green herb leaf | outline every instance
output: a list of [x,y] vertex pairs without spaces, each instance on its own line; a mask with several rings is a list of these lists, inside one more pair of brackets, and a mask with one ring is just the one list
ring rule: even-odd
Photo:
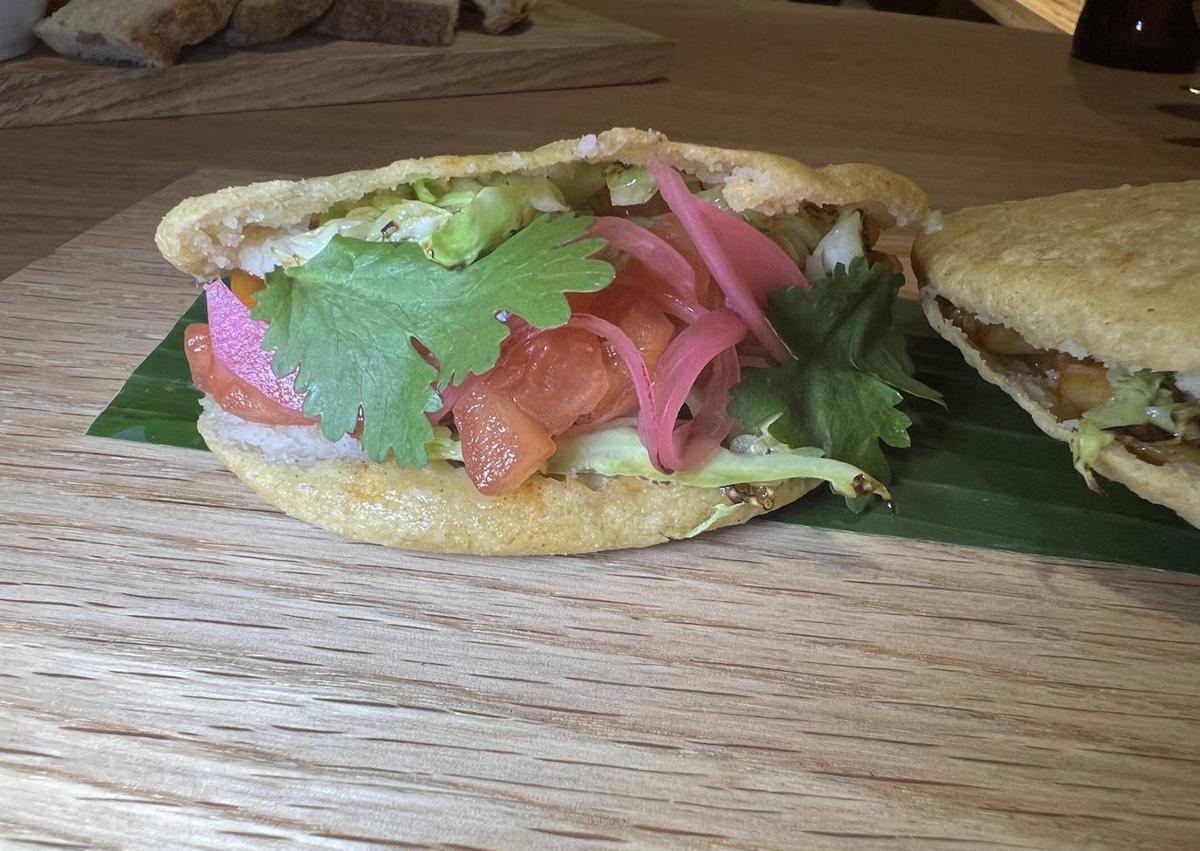
[[[307,264],[270,273],[253,316],[269,322],[263,348],[276,350],[273,369],[282,377],[299,366],[296,388],[307,393],[304,412],[320,418],[323,435],[332,441],[354,428],[361,406],[364,423],[361,445],[372,461],[383,462],[391,452],[400,466],[424,466],[432,429],[425,414],[441,404],[432,384],[442,386],[491,369],[510,330],[496,315],[507,311],[540,328],[559,327],[570,318],[566,292],[590,292],[604,288],[615,275],[610,264],[588,258],[604,246],[602,240],[581,238],[592,220],[567,214],[552,219],[542,215],[482,259],[461,270],[446,269],[429,259],[415,243],[389,245],[336,237]],[[432,367],[413,346],[414,339],[431,352],[440,368]]]
[[730,412],[746,430],[767,429],[772,436],[791,447],[814,446],[822,448],[827,456],[853,465],[886,482],[890,469],[879,444],[907,448],[910,418],[896,407],[902,400],[901,392],[937,401],[941,395],[913,377],[914,368],[902,335],[891,325],[892,307],[903,278],[883,264],[873,264],[856,257],[847,268],[839,263],[830,274],[814,283],[809,293],[796,289],[776,290],[768,296],[767,317],[797,358],[773,368],[744,370],[742,381],[734,388]]

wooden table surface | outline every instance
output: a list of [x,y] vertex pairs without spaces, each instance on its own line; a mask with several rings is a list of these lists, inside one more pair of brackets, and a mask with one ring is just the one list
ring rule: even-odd
[[[189,301],[191,285],[147,252],[154,216],[181,188],[162,188],[202,168],[315,174],[425,153],[517,148],[613,125],[654,126],[682,139],[773,149],[812,162],[869,159],[907,172],[944,208],[1091,186],[1198,176],[1200,124],[1181,80],[1070,65],[1067,37],[986,26],[766,2],[596,2],[587,6],[675,38],[679,48],[670,80],[650,85],[0,132],[0,276],[21,272],[0,288],[0,847],[137,848],[515,847],[966,848],[1197,848],[1200,837],[1200,577],[834,533],[766,522],[652,549],[573,558],[507,559],[427,556],[341,542],[265,507],[204,454],[82,437],[89,419]],[[160,194],[42,261],[62,243],[155,193]]]

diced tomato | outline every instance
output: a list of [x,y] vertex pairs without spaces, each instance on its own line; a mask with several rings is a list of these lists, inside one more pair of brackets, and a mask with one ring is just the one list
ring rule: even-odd
[[468,389],[453,404],[452,413],[459,432],[466,471],[480,492],[495,495],[513,491],[555,452],[554,436],[568,429],[605,397],[609,384],[601,341],[593,334],[576,328],[559,328],[524,337],[514,334],[496,366]]
[[453,408],[454,421],[459,433],[466,472],[480,492],[487,495],[500,495],[515,490],[545,463],[555,451],[555,443],[547,431],[502,391],[491,390],[485,383],[459,397]]
[[204,323],[196,323],[186,327],[184,336],[185,340],[185,351],[193,385],[202,392],[209,392],[208,382],[213,360],[211,339],[208,325]]
[[257,300],[255,294],[266,287],[265,280],[239,269],[234,271],[231,276],[230,289],[237,298],[248,308],[252,309],[256,306]]
[[486,384],[491,392],[504,393],[551,435],[562,433],[584,414],[593,409],[604,396],[608,388],[601,343],[595,335],[579,329],[559,328],[536,335],[517,348],[509,350],[488,376]]
[[308,425],[316,422],[301,413],[276,402],[229,370],[219,359],[213,356],[208,324],[192,324],[185,329],[185,350],[193,383],[200,391],[212,395],[223,409],[248,421],[270,425]]
[[[595,314],[619,327],[634,342],[651,372],[677,331],[674,324],[650,299],[631,287],[621,287],[612,292],[607,302],[596,309]],[[637,397],[626,366],[611,346],[604,343],[604,366],[608,383],[608,390],[595,406],[578,420],[583,423],[598,423],[629,413],[637,407]]]

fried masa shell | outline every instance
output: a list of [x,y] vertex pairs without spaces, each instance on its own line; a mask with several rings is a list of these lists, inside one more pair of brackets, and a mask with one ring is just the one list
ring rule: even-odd
[[[352,539],[429,551],[487,554],[562,554],[646,546],[690,535],[699,529],[741,524],[765,510],[753,501],[735,507],[719,488],[701,488],[629,477],[610,478],[597,490],[578,479],[535,475],[513,494],[497,497],[480,496],[462,469],[437,461],[420,470],[343,458],[305,465],[280,463],[222,433],[218,420],[205,412],[198,422],[200,433],[221,462],[267,501],[290,515]],[[673,142],[657,132],[616,128],[597,135],[551,143],[533,151],[406,160],[379,169],[298,181],[273,181],[228,189],[182,202],[162,220],[155,237],[161,252],[176,268],[202,278],[231,270],[244,233],[295,230],[334,204],[419,179],[517,172],[553,175],[579,161],[643,164],[654,156],[707,182],[723,184],[723,195],[735,211],[751,209],[768,214],[795,211],[805,202],[821,205],[871,204],[880,224],[920,220],[929,214],[925,195],[905,177],[873,165],[848,164],[812,169],[786,157]],[[782,507],[823,483],[815,479],[791,479],[773,488],[773,508]]]
[[[1114,442],[1103,449],[1092,466],[1102,476],[1121,483],[1144,499],[1171,508],[1192,525],[1200,527],[1200,469],[1190,466],[1175,464],[1156,466],[1141,460],[1127,451],[1120,443]],[[1030,388],[1015,376],[997,371],[984,359],[982,354],[952,322],[943,316],[934,296],[926,289],[922,294],[922,308],[932,327],[962,352],[964,359],[988,381],[1004,391],[1029,413],[1038,427],[1049,436],[1068,443],[1074,432],[1061,423],[1034,395]]]
[[[923,307],[932,328],[957,347],[980,375],[1012,396],[1047,435],[1069,443],[1074,432],[1055,418],[1024,379],[995,369],[936,305],[938,296],[986,320],[1010,326],[1035,347],[1087,353],[1111,365],[1167,371],[1192,371],[1200,368],[1200,181],[1086,191],[962,210],[946,216],[941,230],[918,238],[911,256],[921,287]],[[1200,467],[1175,463],[1156,466],[1133,456],[1118,442],[1104,448],[1093,466],[1103,476],[1122,483],[1143,498],[1171,508],[1190,523],[1200,527]]]
[[1108,364],[1162,371],[1200,371],[1200,180],[1086,191],[960,210],[945,217],[940,231],[921,236],[913,246],[912,259],[923,287],[986,320],[1011,326],[1028,342],[1039,348],[1086,352]]
[[[651,545],[688,536],[730,502],[719,488],[703,488],[624,477],[606,479],[602,488],[593,489],[574,476],[562,479],[535,474],[513,493],[494,497],[480,495],[462,469],[437,460],[420,469],[343,458],[306,465],[280,463],[266,459],[262,453],[221,433],[219,420],[206,410],[197,422],[200,433],[219,460],[264,499],[290,515],[351,539],[425,551],[484,554],[566,554]],[[775,508],[788,504],[824,482],[813,479],[791,479],[772,489]],[[746,502],[719,517],[707,528],[741,524],[765,511],[756,502]]]
[[469,156],[442,156],[398,161],[381,168],[295,181],[278,180],[228,188],[203,196],[186,199],[167,214],[157,229],[156,242],[164,257],[182,271],[197,277],[213,277],[236,268],[236,249],[248,232],[259,234],[307,228],[308,219],[341,202],[352,201],[379,190],[390,190],[418,179],[509,173],[556,174],[579,162],[644,164],[654,156],[707,182],[721,183],[724,197],[735,211],[754,210],[767,214],[796,211],[801,203],[843,205],[865,202],[876,202],[899,224],[922,219],[928,214],[927,197],[906,177],[870,164],[840,164],[814,169],[786,157],[760,152],[732,150],[671,141],[654,131],[620,128],[593,135],[550,143],[531,151]]

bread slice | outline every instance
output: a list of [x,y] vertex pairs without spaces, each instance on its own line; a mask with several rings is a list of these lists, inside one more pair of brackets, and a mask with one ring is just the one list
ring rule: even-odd
[[332,8],[310,28],[312,32],[346,40],[421,45],[446,45],[453,42],[459,14],[459,0],[334,0]]
[[237,47],[249,46],[281,40],[297,30],[314,22],[331,7],[333,0],[239,0],[226,28],[218,35],[217,40],[226,45]]
[[86,59],[124,61],[155,67],[164,67],[175,63],[183,47],[202,41],[220,30],[229,19],[237,0],[71,0],[64,7],[35,25],[34,32],[56,52]]
[[466,5],[476,11],[482,18],[482,27],[488,34],[498,34],[507,30],[515,24],[525,19],[536,4],[536,0],[465,0]]

